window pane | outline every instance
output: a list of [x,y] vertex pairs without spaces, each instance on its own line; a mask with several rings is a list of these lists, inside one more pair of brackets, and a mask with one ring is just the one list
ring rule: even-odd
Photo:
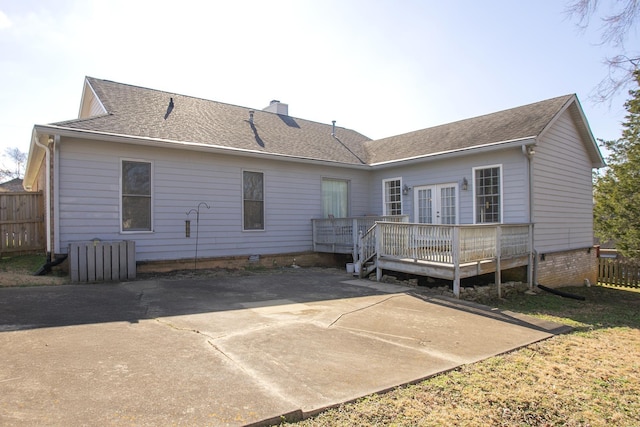
[[433,222],[433,213],[432,190],[430,189],[419,189],[418,192],[418,223],[425,223],[429,224]]
[[250,172],[244,171],[244,200],[263,200],[263,174],[258,172]]
[[263,201],[252,201],[244,200],[244,230],[260,230],[264,229],[264,220]]
[[385,215],[401,215],[402,213],[401,193],[400,180],[393,180],[389,181],[385,181],[384,189],[385,207]]
[[264,230],[264,186],[263,173],[244,171],[243,174],[243,225],[244,230]]
[[475,180],[476,196],[476,223],[498,223],[501,221],[500,214],[500,167],[481,169],[476,170]]
[[151,188],[150,184],[151,168],[151,163],[133,162],[123,161],[122,168],[123,194],[130,195],[150,195]]
[[322,181],[323,213],[325,218],[332,214],[335,217],[348,217],[348,182],[342,180],[326,179]]
[[455,187],[445,187],[441,189],[441,224],[456,224],[456,194]]
[[151,198],[147,197],[136,197],[124,196],[122,202],[123,203],[122,210],[123,222],[122,229],[126,231],[143,231],[151,230]]
[[151,164],[147,162],[122,161],[122,231],[151,231]]

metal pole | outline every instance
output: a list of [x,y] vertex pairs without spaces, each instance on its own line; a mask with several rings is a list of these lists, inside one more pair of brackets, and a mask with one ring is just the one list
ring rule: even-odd
[[200,202],[197,206],[197,208],[192,209],[187,212],[187,216],[194,212],[196,213],[196,244],[195,251],[194,266],[194,270],[197,270],[198,249],[199,237],[199,223],[200,207],[204,205],[207,209],[210,209],[210,206],[205,202]]

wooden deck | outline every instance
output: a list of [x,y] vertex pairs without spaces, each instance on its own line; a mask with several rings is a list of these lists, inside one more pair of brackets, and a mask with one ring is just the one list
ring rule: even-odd
[[[360,218],[349,218],[329,220],[314,220],[314,249],[318,251],[353,254],[353,258],[362,276],[375,270],[380,281],[383,269],[443,279],[452,280],[454,295],[459,296],[461,279],[495,272],[500,292],[501,271],[520,266],[528,266],[529,285],[533,286],[531,282],[533,262],[532,247],[533,226],[529,224],[473,225],[435,225],[407,223],[405,217],[394,217],[394,221],[372,218],[370,227],[355,222]],[[343,220],[352,223],[334,229],[338,233],[331,237],[331,230],[324,221],[332,221],[336,224]],[[334,245],[321,242],[341,242]],[[323,234],[316,234],[316,230],[323,230]]]
[[322,219],[312,219],[313,239],[313,251],[318,252],[352,254],[355,262],[358,258],[358,240],[360,235],[365,233],[379,221],[392,222],[408,222],[408,216],[368,216]]

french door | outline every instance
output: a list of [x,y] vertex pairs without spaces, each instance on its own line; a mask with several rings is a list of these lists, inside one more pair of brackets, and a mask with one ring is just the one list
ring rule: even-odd
[[443,184],[424,186],[418,186],[414,187],[414,217],[416,222],[431,224],[458,224],[458,196],[457,191],[458,185],[454,183]]

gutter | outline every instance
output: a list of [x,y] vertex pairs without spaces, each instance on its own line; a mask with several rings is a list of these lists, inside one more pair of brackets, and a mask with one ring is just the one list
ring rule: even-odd
[[513,147],[526,146],[535,144],[536,140],[534,136],[531,136],[522,138],[492,143],[455,150],[445,151],[401,159],[374,163],[370,164],[373,169],[380,169],[405,165],[420,163],[433,160],[439,160],[467,155],[472,152],[477,153],[489,152],[497,149],[501,149]]
[[50,125],[35,125],[35,131],[42,133],[52,133],[62,136],[77,138],[82,137],[90,139],[112,142],[147,146],[164,147],[171,149],[187,149],[204,152],[236,155],[262,159],[269,158],[275,160],[284,160],[294,162],[327,166],[336,166],[364,170],[374,170],[419,163],[427,161],[458,157],[472,153],[490,152],[494,150],[533,144],[537,140],[533,136],[476,146],[462,149],[429,154],[408,158],[369,164],[365,163],[360,164],[309,158],[284,154],[270,153],[254,150],[230,147],[226,146],[143,137],[132,136],[102,132],[68,128]]
[[35,128],[38,132],[45,133],[54,133],[60,136],[64,136],[76,138],[84,138],[112,142],[148,146],[163,147],[171,149],[189,149],[195,151],[224,154],[230,154],[263,159],[268,158],[275,160],[285,160],[299,163],[348,167],[359,169],[370,169],[370,165],[364,164],[344,163],[339,161],[325,160],[294,156],[285,154],[270,153],[254,150],[245,149],[216,145],[143,137],[130,136],[110,133],[67,128],[48,125],[36,125]]

